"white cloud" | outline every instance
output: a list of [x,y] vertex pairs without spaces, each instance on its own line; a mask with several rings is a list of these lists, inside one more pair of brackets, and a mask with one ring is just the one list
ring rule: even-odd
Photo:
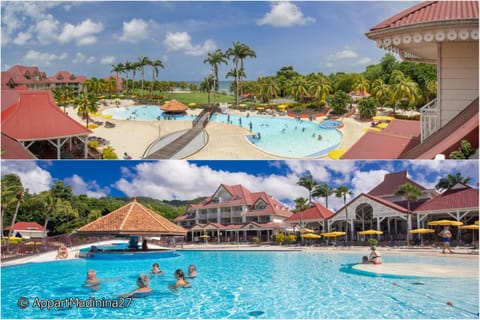
[[67,43],[72,41],[76,41],[77,45],[90,45],[96,43],[97,39],[94,35],[100,33],[103,29],[103,25],[101,22],[97,23],[94,22],[88,19],[75,26],[69,23],[66,23],[61,33],[58,37],[59,43]]
[[305,17],[299,7],[289,2],[279,2],[271,5],[271,10],[262,18],[256,21],[258,25],[269,25],[277,27],[289,27],[295,25],[303,25],[315,22],[315,19],[310,17]]
[[22,32],[18,33],[16,38],[13,41],[14,44],[22,46],[28,43],[32,36],[33,35],[29,32]]
[[49,190],[53,183],[53,180],[49,172],[45,170],[40,167],[33,161],[1,161],[1,172],[2,176],[6,174],[16,174],[20,177],[23,187],[28,190],[28,192],[32,194],[36,194],[43,191]]
[[[256,176],[242,172],[228,172],[219,170],[215,170],[207,166],[200,166],[183,161],[159,161],[157,162],[147,162],[141,163],[131,170],[122,170],[122,174],[126,175],[115,183],[115,187],[130,197],[137,196],[148,196],[159,199],[164,200],[178,199],[185,200],[203,196],[209,196],[217,189],[220,184],[234,185],[241,184],[252,192],[265,191],[280,200],[285,199],[290,200],[300,196],[305,196],[305,192],[303,188],[295,184],[299,177],[293,174],[285,176],[276,175],[260,176]],[[170,174],[175,171],[175,175]]]
[[71,61],[75,64],[85,63],[86,64],[91,64],[95,62],[96,60],[97,59],[93,56],[88,57],[83,54],[84,53],[78,52],[77,51],[75,58]]
[[338,60],[355,58],[359,55],[353,50],[351,49],[346,49],[335,53],[333,57],[331,58],[334,60]]
[[367,65],[371,63],[372,61],[372,59],[368,57],[364,57],[366,58],[359,59],[356,63],[356,64],[361,65]]
[[133,19],[128,22],[123,22],[123,32],[120,36],[116,37],[121,41],[133,43],[137,43],[144,39],[148,39],[151,26],[154,22],[147,22],[141,19]]
[[101,64],[111,65],[112,64],[115,62],[115,57],[113,56],[105,56],[101,58],[100,61]]
[[187,32],[176,32],[172,33],[168,33],[165,38],[164,43],[170,51],[179,51],[192,56],[200,56],[205,55],[213,50],[217,47],[214,41],[209,39],[205,41],[202,45],[193,45],[191,37]]
[[33,50],[29,50],[23,58],[26,64],[35,65],[51,66],[54,62],[66,59],[69,56],[65,53],[63,53],[59,55],[44,52],[44,53]]
[[102,188],[98,185],[96,181],[91,181],[87,182],[81,177],[75,174],[71,177],[64,179],[64,183],[72,187],[72,192],[76,195],[85,194],[90,197],[97,198],[103,197],[107,196],[109,192],[109,188]]

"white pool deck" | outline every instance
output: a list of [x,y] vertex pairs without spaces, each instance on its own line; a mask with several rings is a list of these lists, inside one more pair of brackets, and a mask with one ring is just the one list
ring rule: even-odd
[[[441,248],[403,248],[380,248],[383,260],[383,264],[379,265],[357,263],[353,268],[363,272],[387,275],[405,276],[466,278],[464,277],[479,279],[478,250],[474,251],[468,248],[454,248],[454,254],[441,254]],[[314,254],[319,254],[323,252],[343,254],[348,253],[357,253],[360,261],[362,256],[369,254],[369,247],[296,247],[252,245],[235,245],[201,244],[189,245],[183,245],[183,248],[177,247],[177,250],[242,250],[269,251],[302,251]],[[427,257],[439,257],[458,262],[453,266],[442,266],[425,263],[420,264],[404,263],[388,263],[388,257],[393,255],[413,255]],[[36,263],[52,261],[63,261],[61,260],[56,260],[56,252],[54,251],[8,261],[0,263],[3,266],[11,266],[29,263]],[[78,259],[77,254],[80,249],[92,246],[91,244],[69,248],[69,256],[65,260]],[[92,244],[99,246],[112,244],[113,242],[118,243],[119,241],[108,240]],[[461,263],[466,260],[476,261],[475,267],[467,267]],[[152,248],[161,248],[152,244],[148,245]]]

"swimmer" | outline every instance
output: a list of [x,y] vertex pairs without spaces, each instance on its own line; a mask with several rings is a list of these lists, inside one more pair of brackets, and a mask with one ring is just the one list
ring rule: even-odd
[[176,278],[176,283],[174,284],[169,284],[169,288],[174,292],[177,292],[177,289],[180,288],[188,288],[191,286],[190,283],[185,280],[185,275],[182,269],[177,269],[174,274],[175,280]]
[[164,271],[160,269],[160,268],[158,263],[154,263],[152,266],[152,270],[151,268],[150,273],[155,274],[164,274]]
[[193,265],[189,265],[188,270],[188,278],[195,278],[197,275],[196,266],[192,264]]

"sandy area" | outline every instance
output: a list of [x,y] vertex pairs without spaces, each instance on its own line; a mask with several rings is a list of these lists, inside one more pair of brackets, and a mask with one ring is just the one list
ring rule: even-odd
[[[108,128],[101,126],[92,130],[92,135],[106,139],[121,159],[125,152],[134,159],[141,159],[148,146],[157,139],[173,132],[191,128],[191,121],[165,120],[153,121],[117,120],[109,119],[107,120],[115,124],[115,128]],[[238,126],[211,122],[206,128],[208,136],[208,142],[206,146],[186,159],[257,159],[261,160],[274,159],[285,159],[281,157],[267,153],[257,148],[247,141],[245,136],[250,132]],[[369,127],[370,122],[361,122],[351,118],[343,118],[344,127],[339,130],[344,134],[339,148],[348,149],[365,133],[364,128]],[[74,109],[67,109],[69,116],[81,123],[85,123],[76,114]],[[99,107],[99,113],[108,108],[116,107],[114,100],[106,101],[106,106]],[[120,100],[120,106],[126,106],[135,104],[132,100]],[[240,114],[246,116],[246,112],[235,110],[228,110],[232,114]],[[197,110],[188,110],[188,114],[195,115],[201,111]],[[101,116],[93,118],[94,120],[105,121]],[[315,120],[318,124],[326,118],[322,117]],[[329,159],[327,155],[322,159]],[[256,112],[250,112],[253,116]]]

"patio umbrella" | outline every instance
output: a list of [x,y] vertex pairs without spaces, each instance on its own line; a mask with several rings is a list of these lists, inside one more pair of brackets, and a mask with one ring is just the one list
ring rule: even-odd
[[303,233],[303,238],[308,239],[317,239],[321,238],[321,236],[317,234],[311,233],[305,233],[304,235]]
[[438,220],[436,221],[430,221],[428,224],[432,226],[459,226],[463,225],[463,223],[459,221],[447,220]]
[[434,233],[435,231],[436,230],[425,228],[421,228],[417,229],[413,229],[409,231],[412,234],[420,234],[421,246],[423,246],[423,239],[422,234],[430,233]]

